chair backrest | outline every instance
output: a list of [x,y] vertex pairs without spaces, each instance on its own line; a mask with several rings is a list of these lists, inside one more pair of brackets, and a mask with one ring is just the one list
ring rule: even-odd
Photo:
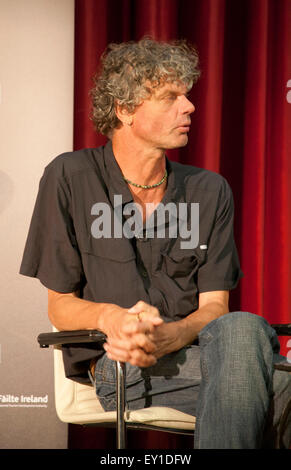
[[[66,378],[64,368],[61,349],[55,345],[54,350],[54,361],[55,395],[56,411],[60,420],[64,422],[76,424],[91,424],[112,423],[116,422],[116,412],[105,412],[100,404],[95,392],[93,386],[78,383]],[[162,428],[168,428],[193,431],[195,427],[195,417],[167,407],[152,407],[134,411],[126,412],[125,422],[145,424]]]

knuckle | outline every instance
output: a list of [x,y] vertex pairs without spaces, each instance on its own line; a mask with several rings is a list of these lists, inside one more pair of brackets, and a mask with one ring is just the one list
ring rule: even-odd
[[146,356],[145,352],[140,349],[137,349],[133,351],[131,357],[132,355],[132,359],[138,362],[143,361],[145,360]]
[[140,347],[144,347],[147,343],[147,340],[145,336],[143,335],[139,335],[138,338],[138,343]]

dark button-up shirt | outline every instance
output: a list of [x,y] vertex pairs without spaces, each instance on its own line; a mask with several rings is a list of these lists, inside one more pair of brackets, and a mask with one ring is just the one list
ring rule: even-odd
[[[131,231],[124,232],[121,228],[130,222],[131,213],[127,210],[133,202],[132,195],[113,154],[111,141],[104,147],[81,150],[60,155],[46,167],[41,180],[20,270],[21,274],[37,278],[49,289],[65,293],[79,290],[82,298],[92,301],[113,303],[126,308],[133,306],[140,299],[157,307],[165,321],[177,321],[198,308],[198,295],[202,292],[234,289],[241,275],[233,234],[233,202],[231,190],[223,177],[213,172],[167,160],[168,179],[166,191],[159,207],[175,204],[177,211],[164,211],[165,219],[158,217],[158,207],[144,225],[131,224]],[[98,354],[93,346],[85,347],[82,345],[64,349],[64,359],[67,376],[82,381],[87,381],[86,371],[89,360]],[[185,240],[185,231],[179,230],[178,219],[185,228],[196,232],[197,243],[182,247]],[[199,209],[199,224],[190,210],[195,204]],[[169,231],[176,223],[177,233]],[[182,203],[184,210],[179,211]]]

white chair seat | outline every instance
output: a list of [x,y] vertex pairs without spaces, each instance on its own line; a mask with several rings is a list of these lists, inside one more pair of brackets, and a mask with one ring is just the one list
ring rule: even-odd
[[[116,422],[116,412],[105,412],[102,407],[97,397],[93,386],[89,385],[81,384],[66,378],[64,368],[61,349],[54,346],[54,361],[55,393],[56,411],[60,420],[67,423],[88,425],[91,424],[112,423]],[[196,418],[192,416],[171,408],[163,407],[151,407],[133,411],[126,411],[124,420],[128,423],[137,423],[166,428],[194,431],[195,423]]]

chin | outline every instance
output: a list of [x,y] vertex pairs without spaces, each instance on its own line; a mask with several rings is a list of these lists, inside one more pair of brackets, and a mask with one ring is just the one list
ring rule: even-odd
[[172,144],[167,147],[167,149],[175,149],[186,146],[188,142],[188,136],[186,135],[182,137],[184,138],[177,139],[177,141],[172,143]]

